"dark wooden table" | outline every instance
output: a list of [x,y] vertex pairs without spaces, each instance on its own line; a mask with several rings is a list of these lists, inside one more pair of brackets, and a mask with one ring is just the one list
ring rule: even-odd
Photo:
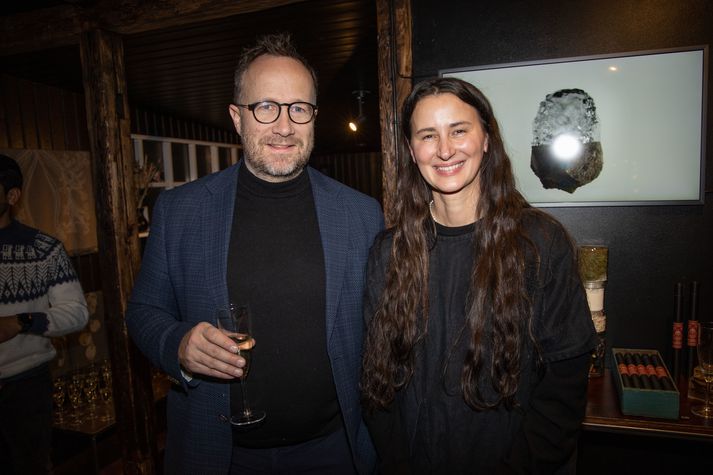
[[604,376],[597,378],[590,378],[588,390],[588,401],[584,423],[584,431],[596,431],[622,433],[633,435],[644,435],[700,441],[713,443],[713,421],[700,418],[690,412],[691,404],[701,404],[700,400],[689,401],[687,397],[687,380],[682,379],[679,383],[680,403],[679,418],[675,420],[623,415],[621,411],[617,392],[610,370],[606,369]]

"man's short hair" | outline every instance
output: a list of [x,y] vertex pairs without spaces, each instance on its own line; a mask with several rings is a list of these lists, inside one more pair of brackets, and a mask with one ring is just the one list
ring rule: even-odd
[[234,95],[233,100],[235,104],[240,103],[240,94],[242,90],[242,81],[245,73],[251,64],[260,56],[267,55],[292,58],[300,62],[309,72],[313,80],[315,93],[315,99],[317,92],[317,79],[316,72],[303,56],[297,52],[289,33],[283,32],[284,33],[269,34],[258,37],[255,44],[244,49],[239,58],[238,65],[234,74]]
[[5,193],[7,193],[14,188],[22,189],[23,181],[22,171],[16,161],[10,157],[0,154],[0,184],[3,188]]

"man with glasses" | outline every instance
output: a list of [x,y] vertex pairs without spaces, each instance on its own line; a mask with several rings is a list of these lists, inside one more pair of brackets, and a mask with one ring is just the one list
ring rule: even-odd
[[[243,53],[235,73],[234,103],[228,109],[242,142],[244,160],[229,169],[162,194],[154,209],[150,236],[127,313],[127,325],[134,340],[150,359],[177,382],[169,394],[165,473],[289,473],[340,474],[373,472],[375,453],[361,417],[358,386],[363,332],[362,305],[365,263],[373,238],[383,227],[383,217],[377,202],[307,167],[314,141],[314,122],[317,116],[317,81],[314,71],[292,46],[288,35],[267,35]],[[230,303],[249,305],[252,314],[254,346],[251,355],[249,386],[250,404],[268,414],[258,426],[245,429],[230,426],[230,415],[240,408],[239,384],[231,384],[242,375],[245,362],[234,343],[215,327],[214,310]]]

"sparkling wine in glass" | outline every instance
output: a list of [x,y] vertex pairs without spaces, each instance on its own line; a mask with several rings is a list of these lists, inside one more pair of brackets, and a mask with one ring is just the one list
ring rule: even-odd
[[98,372],[91,366],[89,370],[86,374],[83,388],[85,397],[88,404],[89,414],[90,418],[94,418],[96,414],[96,402],[98,395]]
[[711,385],[713,382],[713,321],[700,322],[698,329],[698,339],[697,351],[700,368],[706,385],[705,396],[705,404],[694,406],[690,409],[692,413],[706,419],[713,419],[713,406],[710,401],[711,395]]
[[231,304],[226,308],[222,308],[217,311],[217,325],[224,333],[234,341],[239,349],[238,354],[245,359],[245,365],[243,368],[243,375],[239,380],[241,390],[242,406],[242,411],[238,414],[232,415],[230,419],[231,424],[240,427],[248,427],[261,422],[265,419],[266,415],[264,411],[252,409],[249,402],[247,387],[247,379],[249,374],[252,355],[252,348],[245,348],[245,344],[251,339],[251,318],[249,310],[247,306],[239,306]]
[[76,423],[80,422],[81,419],[79,411],[82,404],[83,381],[81,377],[78,373],[72,375],[67,387],[67,393],[72,410],[71,415],[72,422]]
[[55,419],[58,423],[63,423],[65,419],[64,416],[64,403],[66,398],[65,381],[63,377],[59,377],[53,380],[53,390],[52,397],[56,410],[54,413]]

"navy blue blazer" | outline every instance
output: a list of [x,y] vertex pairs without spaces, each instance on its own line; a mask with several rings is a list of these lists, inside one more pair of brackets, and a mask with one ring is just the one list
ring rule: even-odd
[[[131,295],[126,316],[128,331],[134,342],[153,363],[181,384],[174,384],[168,395],[167,419],[168,429],[165,457],[165,473],[228,473],[232,448],[231,427],[226,417],[229,413],[230,386],[223,382],[197,377],[187,384],[182,377],[177,354],[181,338],[200,321],[212,322],[214,309],[228,304],[226,269],[236,190],[240,164],[161,194],[153,211],[150,236],[146,245],[141,268]],[[363,333],[362,303],[368,252],[375,236],[383,227],[383,215],[376,201],[308,167],[325,258],[326,282],[326,324],[328,353],[344,423],[356,466],[360,473],[371,473],[375,465],[375,451],[362,419],[359,391]]]

